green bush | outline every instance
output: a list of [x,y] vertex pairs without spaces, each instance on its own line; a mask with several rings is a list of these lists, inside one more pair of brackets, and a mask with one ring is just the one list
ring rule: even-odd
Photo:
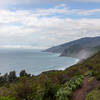
[[60,88],[57,92],[56,96],[57,100],[69,100],[69,98],[71,95],[73,90],[75,90],[75,89],[80,87],[82,85],[82,81],[84,78],[84,76],[80,75],[81,76],[74,77],[70,80],[64,84],[64,87]]
[[93,76],[94,72],[91,70],[92,71],[88,71],[83,75],[88,76]]
[[95,69],[95,75],[98,81],[99,79],[100,81],[100,64],[98,64]]
[[15,98],[13,97],[0,97],[0,100],[15,100]]
[[94,78],[95,77],[90,77],[88,80],[88,82],[91,82]]
[[45,84],[45,88],[43,98],[43,100],[55,100],[56,99],[56,95],[55,97],[57,91],[59,87],[58,85],[55,85],[50,82],[46,82]]
[[85,100],[100,100],[100,89],[95,89],[91,91],[86,95]]

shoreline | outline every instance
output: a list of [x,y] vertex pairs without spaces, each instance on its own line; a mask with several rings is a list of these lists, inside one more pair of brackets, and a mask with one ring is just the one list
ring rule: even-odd
[[58,71],[61,70],[63,71],[68,68],[78,63],[79,62],[81,61],[78,59],[76,59],[75,63],[66,67],[60,68],[62,69],[58,69]]
[[[58,71],[62,70],[62,71],[66,69],[67,68],[68,68],[73,65],[77,64],[79,61],[80,60],[72,57],[63,57],[63,58],[59,56],[61,54],[57,53],[56,54],[54,53],[50,53],[49,55],[51,58],[48,59],[52,59],[52,57],[52,56],[57,57],[52,60],[50,60],[52,64],[48,65],[46,63],[46,67],[45,65],[45,61],[44,63],[40,68],[36,69],[35,69],[34,65],[30,66],[26,65],[28,66],[24,66],[20,67],[20,65],[14,65],[14,66],[15,67],[11,67],[9,66],[13,66],[13,63],[12,65],[13,60],[11,58],[12,61],[10,61],[11,64],[7,65],[7,64],[4,66],[8,66],[7,69],[9,69],[2,72],[2,69],[1,71],[1,75],[5,75],[3,74],[8,73],[12,71],[16,71],[17,77],[22,69],[23,70],[24,70],[28,73],[32,75],[38,76],[39,75],[44,72],[52,71],[53,70]],[[42,54],[42,55],[45,55],[46,52]],[[62,60],[64,58],[63,62],[62,64]],[[32,69],[30,72],[31,67]],[[42,53],[42,51],[38,51],[41,52]],[[14,58],[16,56],[15,54]],[[5,53],[4,50],[3,52]],[[15,50],[14,52],[16,52]],[[29,50],[28,52],[30,52]],[[61,64],[60,62],[61,60]],[[19,51],[18,52],[19,54]],[[57,60],[54,60],[55,59]],[[59,64],[56,64],[57,63]]]

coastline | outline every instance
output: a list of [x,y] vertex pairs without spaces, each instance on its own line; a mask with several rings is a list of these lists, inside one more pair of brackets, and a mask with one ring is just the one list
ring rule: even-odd
[[43,72],[54,70],[63,70],[77,63],[77,59],[70,57],[59,57],[60,53],[53,53],[43,52],[40,50],[35,50],[27,49],[29,50],[23,49],[12,49],[14,50],[10,49],[9,50],[7,49],[2,49],[4,50],[0,50],[0,54],[1,54],[0,58],[1,60],[0,64],[1,68],[0,70],[2,75],[6,74],[4,73],[9,73],[11,71],[16,71],[16,73],[18,76],[21,70],[26,70],[26,72],[31,74],[34,75],[38,75],[42,73]]
[[68,68],[80,62],[80,60],[78,59],[76,59],[75,63],[71,65],[66,67],[66,66],[59,69],[58,70],[58,71],[61,70],[63,71]]

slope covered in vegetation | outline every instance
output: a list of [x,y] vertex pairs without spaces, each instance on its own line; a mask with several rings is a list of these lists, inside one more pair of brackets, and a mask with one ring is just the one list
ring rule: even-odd
[[[83,79],[86,77],[89,77],[89,80],[91,83],[92,77],[95,77],[99,82],[100,78],[100,52],[98,52],[98,53],[91,57],[86,60],[82,61],[75,65],[70,67],[67,69],[63,71],[52,71],[44,72],[41,74],[37,76],[35,76],[28,74],[24,71],[21,71],[19,77],[17,77],[15,71],[9,73],[2,76],[0,76],[0,100],[36,100],[70,100],[70,96],[71,97],[73,92],[79,88],[81,88]],[[93,100],[95,100],[94,98]]]
[[84,59],[89,57],[94,54],[98,51],[98,48],[100,51],[100,37],[84,37],[86,38],[81,38],[77,40],[72,41],[56,46],[52,47],[44,51],[46,51],[46,52],[61,53],[61,56],[67,56],[76,58],[80,59]]
[[85,100],[100,100],[100,88],[97,88],[93,90],[86,95]]

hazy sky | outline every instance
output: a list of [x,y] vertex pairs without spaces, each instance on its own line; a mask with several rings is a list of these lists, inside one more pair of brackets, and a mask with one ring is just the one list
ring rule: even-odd
[[42,48],[49,47],[66,42],[77,39],[82,37],[99,36],[100,36],[100,0],[0,0],[0,46],[3,47],[10,47],[15,46],[13,47],[18,47],[22,46],[23,47],[32,45],[33,47],[38,48]]

